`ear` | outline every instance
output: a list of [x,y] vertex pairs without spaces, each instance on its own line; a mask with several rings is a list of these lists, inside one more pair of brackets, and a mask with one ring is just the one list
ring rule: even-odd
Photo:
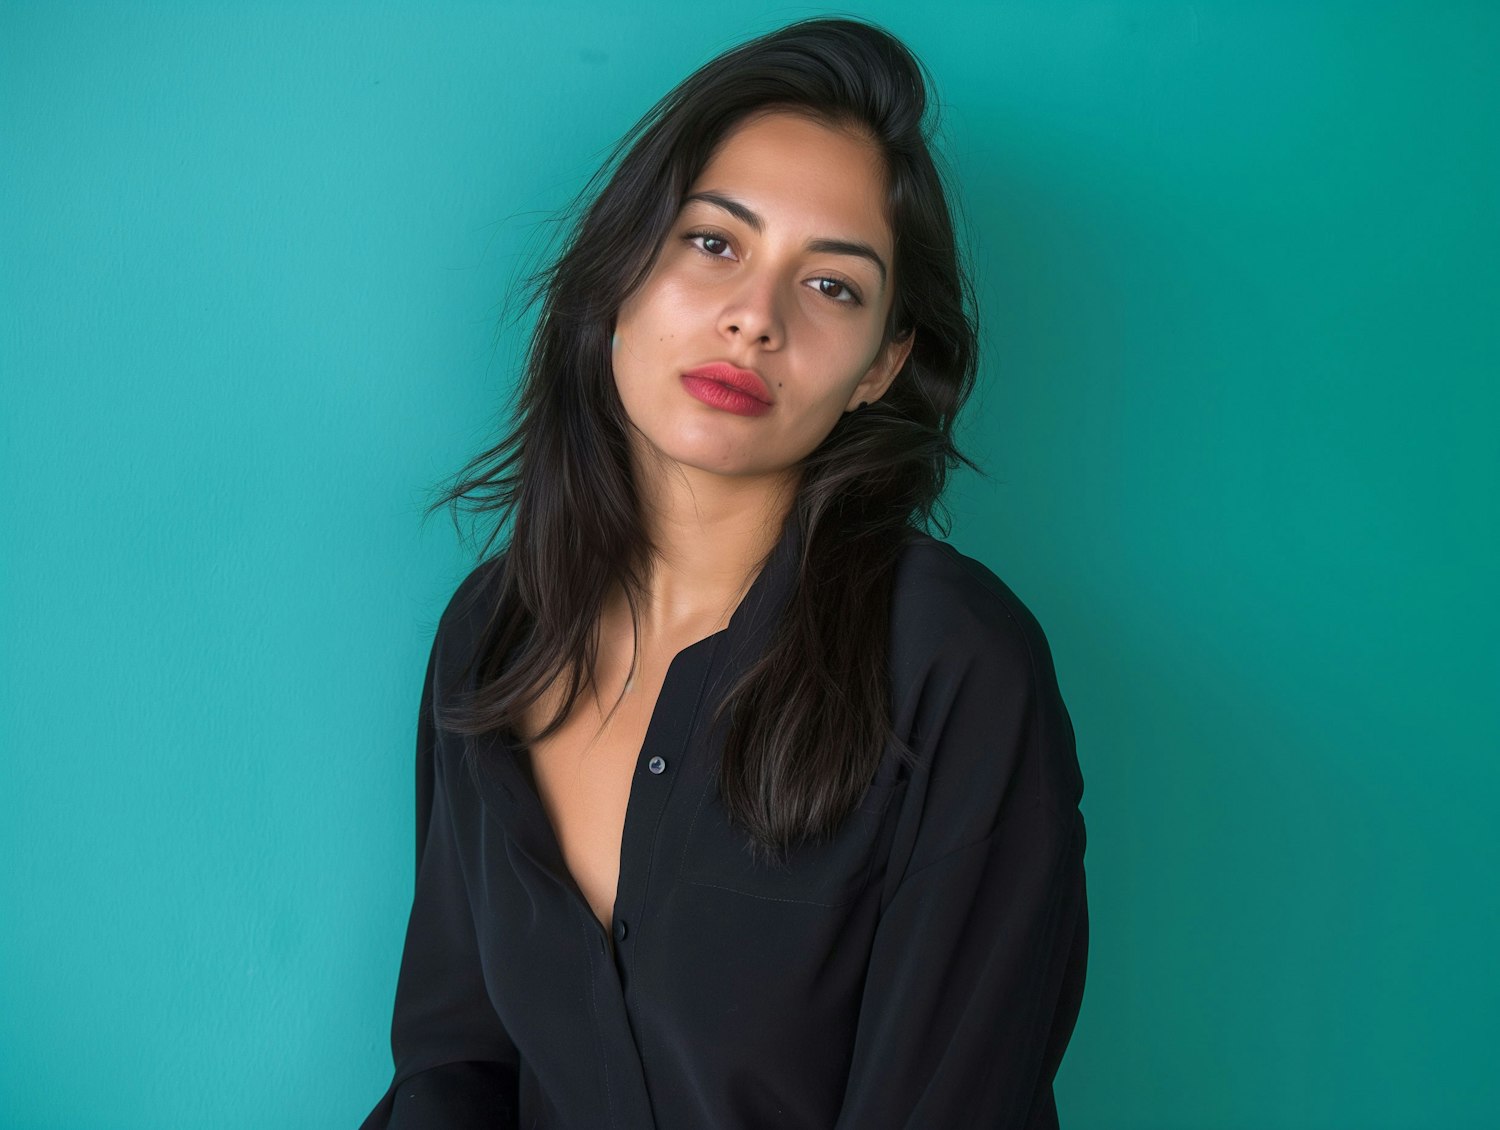
[[905,337],[894,339],[883,347],[865,375],[855,387],[845,410],[852,411],[862,402],[872,403],[883,396],[906,361],[915,339],[915,327],[908,330]]

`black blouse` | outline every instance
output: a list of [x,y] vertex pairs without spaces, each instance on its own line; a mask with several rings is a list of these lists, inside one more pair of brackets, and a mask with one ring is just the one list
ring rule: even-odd
[[834,840],[797,849],[784,870],[754,861],[723,814],[713,771],[724,733],[706,725],[716,696],[766,643],[794,576],[801,536],[796,521],[788,521],[770,562],[755,579],[726,628],[683,649],[671,661],[636,766],[626,811],[611,939],[575,885],[532,781],[501,741],[464,739],[435,728],[432,707],[465,666],[500,558],[479,565],[458,587],[437,628],[422,692],[417,739],[415,892],[398,976],[391,1036],[395,1076],[361,1130],[653,1130],[948,1130],[1057,1127],[1052,1083],[1081,1006],[1088,946],[1081,771],[1046,637],[1026,605],[982,563],[923,533],[901,551],[891,612],[892,723],[922,761],[909,771],[889,745],[865,799]]

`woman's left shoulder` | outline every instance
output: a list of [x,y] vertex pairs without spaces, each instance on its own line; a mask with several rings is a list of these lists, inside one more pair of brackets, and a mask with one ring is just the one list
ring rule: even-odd
[[954,661],[982,653],[992,661],[998,658],[1019,677],[1033,678],[1040,673],[1052,678],[1051,650],[1045,632],[1029,605],[984,562],[925,532],[915,531],[899,554],[892,594],[892,653],[923,669],[940,655]]
[[945,542],[923,534],[902,549],[892,610],[891,665],[896,720],[916,742],[922,766],[932,776],[920,798],[925,810],[943,814],[944,831],[930,835],[917,867],[960,845],[978,841],[995,828],[1007,799],[1028,798],[1035,810],[1070,814],[1082,798],[1083,786],[1071,717],[1062,696],[1048,640],[1031,608],[988,565]]

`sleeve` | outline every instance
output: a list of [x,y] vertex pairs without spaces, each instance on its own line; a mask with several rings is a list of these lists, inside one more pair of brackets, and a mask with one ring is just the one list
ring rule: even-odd
[[904,871],[877,924],[838,1130],[910,1130],[957,1126],[1002,1130],[1040,1130],[1059,1126],[1051,1085],[1081,1007],[1088,947],[1082,790],[1072,726],[1059,692],[1045,638],[1022,609],[1014,631],[997,646],[972,647],[923,693],[939,705],[919,748],[926,771],[915,769],[908,789],[920,787],[920,816]]
[[361,1125],[361,1130],[507,1130],[517,1126],[518,1053],[490,1002],[483,978],[474,924],[460,864],[433,711],[441,624],[428,661],[417,728],[415,889],[396,986],[391,1038],[395,1073],[390,1087]]

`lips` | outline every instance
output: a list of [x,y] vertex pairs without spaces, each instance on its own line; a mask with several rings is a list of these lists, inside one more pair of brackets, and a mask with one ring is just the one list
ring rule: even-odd
[[741,391],[765,404],[773,403],[768,384],[754,371],[739,368],[728,362],[716,361],[684,371],[683,376],[703,378]]

